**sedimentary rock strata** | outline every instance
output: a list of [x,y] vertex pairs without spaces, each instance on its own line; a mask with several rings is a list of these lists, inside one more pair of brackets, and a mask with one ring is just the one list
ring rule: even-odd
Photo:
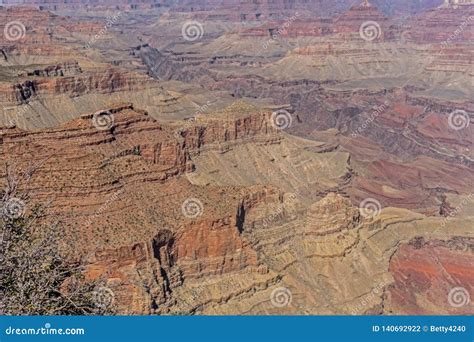
[[[87,1],[35,2],[41,9],[10,6],[0,9],[0,31],[4,32],[12,19],[25,25],[18,38],[0,35],[0,186],[5,186],[8,177],[14,177],[25,194],[26,213],[36,205],[44,206],[44,222],[61,226],[61,250],[65,260],[82,264],[86,279],[101,279],[113,292],[119,314],[472,314],[472,291],[473,157],[472,44],[472,4],[439,6],[442,1],[423,1],[412,7],[405,1],[372,1],[349,5],[345,2],[293,1],[234,2],[230,1],[154,1],[106,2],[97,7]],[[187,35],[183,27],[192,21],[198,30],[196,37]],[[404,13],[418,12],[402,20],[393,12],[401,8]]]

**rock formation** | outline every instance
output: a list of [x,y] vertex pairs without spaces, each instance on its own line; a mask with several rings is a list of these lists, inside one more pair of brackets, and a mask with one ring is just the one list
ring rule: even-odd
[[[11,6],[0,8],[0,107],[0,186],[4,187],[8,175],[15,175],[21,190],[28,194],[24,210],[43,204],[45,222],[59,224],[62,233],[61,250],[66,261],[82,263],[86,279],[102,279],[113,292],[119,314],[472,314],[472,229],[473,156],[472,45],[472,4],[423,1],[411,7],[405,2],[364,1],[349,8],[347,2],[296,1],[194,1],[106,1],[97,6],[88,1],[76,1],[34,2],[40,9]],[[5,34],[11,21],[21,22],[19,37]],[[201,32],[190,38],[183,27],[192,21]],[[275,303],[275,292],[283,290],[284,303]],[[401,13],[417,13],[400,21]]]

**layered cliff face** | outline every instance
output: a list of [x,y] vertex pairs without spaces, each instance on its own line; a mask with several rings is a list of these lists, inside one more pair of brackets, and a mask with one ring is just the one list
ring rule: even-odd
[[[363,3],[353,7],[339,17],[325,21],[315,20],[318,25],[314,30],[307,21],[296,17],[292,20],[272,22],[240,31],[239,40],[234,32],[224,32],[219,39],[203,36],[198,49],[192,51],[185,46],[175,48],[176,51],[159,51],[148,45],[136,53],[149,68],[151,74],[157,78],[199,83],[209,90],[225,89],[236,97],[242,97],[254,101],[268,100],[277,106],[285,106],[297,114],[287,131],[300,137],[326,141],[330,145],[340,146],[350,151],[353,171],[352,188],[348,191],[354,204],[370,196],[378,197],[383,206],[407,207],[432,216],[444,211],[444,193],[454,191],[464,195],[470,192],[472,177],[471,153],[472,139],[470,88],[469,44],[450,46],[440,50],[437,39],[421,42],[409,37],[409,23],[418,22],[411,30],[437,32],[428,28],[430,15],[423,14],[400,25],[395,19],[386,17],[371,3]],[[468,17],[471,6],[433,9],[433,22],[447,21],[454,23],[455,16]],[[336,129],[342,136],[323,135],[316,131]],[[237,50],[250,47],[255,56],[241,56]],[[361,27],[368,21],[374,22],[368,33]],[[462,177],[452,177],[453,173]]]
[[[119,312],[126,314],[229,313],[351,313],[361,296],[368,296],[367,303],[360,307],[358,313],[371,312],[385,296],[386,288],[393,283],[390,277],[390,252],[398,238],[428,234],[426,216],[400,211],[385,211],[376,219],[368,218],[343,194],[350,171],[347,158],[333,153],[331,148],[285,136],[261,123],[271,126],[268,114],[250,112],[251,106],[237,104],[208,118],[188,123],[185,129],[159,123],[130,104],[124,104],[82,117],[55,129],[27,132],[14,128],[3,128],[1,137],[2,167],[17,176],[22,187],[33,194],[26,207],[48,201],[46,220],[58,220],[63,226],[63,245],[66,258],[83,261],[88,279],[102,278],[113,292]],[[248,180],[235,178],[223,168],[221,174],[206,170],[214,153],[223,153],[245,170],[244,157],[251,163],[249,151],[256,143],[260,150],[253,161],[262,172],[265,164],[278,163],[283,167],[266,173],[272,186],[263,187],[249,174]],[[287,173],[279,160],[303,153],[304,162],[297,165],[286,192],[279,190],[278,178]],[[291,303],[275,306],[274,291],[281,291],[282,286],[291,295]],[[439,232],[439,236],[454,237],[462,234],[462,226],[448,224],[450,228]],[[357,270],[354,276],[357,286],[345,287],[343,278],[335,275]],[[301,187],[305,175],[318,172],[318,181],[313,185]],[[411,228],[406,226],[393,236],[391,229],[407,222],[417,222]],[[380,287],[379,294],[374,296],[366,290]],[[378,234],[389,234],[390,239],[379,239]],[[313,269],[327,270],[315,276]],[[329,163],[333,171],[322,172]],[[215,124],[219,120],[231,128]],[[206,173],[214,175],[205,181]],[[274,156],[266,162],[265,155]],[[383,270],[376,278],[372,275]]]
[[[25,211],[40,203],[47,205],[45,220],[60,223],[63,232],[62,249],[66,260],[82,262],[87,279],[103,278],[122,314],[471,314],[472,278],[467,265],[472,264],[473,104],[471,97],[471,6],[439,8],[402,20],[392,14],[403,1],[392,2],[392,10],[375,0],[348,7],[347,2],[291,1],[249,2],[180,1],[173,7],[163,1],[119,2],[99,8],[79,1],[51,5],[73,16],[67,18],[32,9],[0,9],[5,22],[15,19],[26,25],[18,40],[0,36],[0,127],[0,184],[5,184],[7,174],[13,174],[28,195]],[[183,27],[188,21],[197,22],[197,36],[188,36]],[[313,15],[324,5],[324,19]],[[424,1],[420,7],[439,5],[434,1]]]
[[[120,309],[129,313],[167,312],[176,299],[171,296],[173,289],[188,280],[239,272],[247,273],[251,282],[253,273],[267,275],[268,269],[261,270],[255,253],[241,237],[241,231],[246,212],[256,204],[277,201],[279,196],[276,189],[257,187],[242,189],[235,187],[194,187],[181,176],[194,169],[189,155],[197,153],[202,147],[216,148],[216,144],[244,139],[275,139],[271,133],[261,129],[249,113],[245,119],[235,121],[232,136],[226,140],[220,139],[228,133],[220,133],[211,127],[210,140],[200,140],[199,145],[194,145],[179,138],[174,128],[159,124],[145,113],[128,104],[115,106],[90,115],[85,115],[61,127],[44,131],[25,132],[14,128],[3,129],[1,139],[2,169],[12,171],[26,192],[33,192],[31,207],[48,199],[47,220],[59,220],[64,226],[64,247],[68,258],[85,260],[88,278],[105,277],[110,286],[116,288]],[[194,130],[189,129],[187,136],[195,141]],[[200,129],[207,130],[203,123]]]
[[[306,1],[302,0],[266,0],[257,2],[248,0],[240,2],[238,7],[232,0],[205,0],[201,1],[193,0],[162,0],[118,1],[107,0],[92,4],[89,0],[62,0],[53,2],[44,0],[3,0],[3,5],[33,5],[43,9],[55,11],[70,9],[86,9],[90,10],[99,9],[143,10],[156,9],[170,9],[177,12],[201,12],[205,13],[213,10],[214,16],[228,19],[235,18],[242,20],[249,20],[263,18],[272,18],[287,14],[289,10],[303,10],[320,15],[325,14],[336,13],[350,6],[346,1],[339,0],[326,3],[315,0]],[[391,14],[399,12],[406,13],[411,13],[441,5],[444,0],[424,0],[413,3],[407,0],[388,1],[384,0],[371,0],[375,5],[381,8],[386,12]],[[214,13],[218,11],[219,15]]]
[[[152,46],[142,50],[137,54],[149,68],[151,74],[161,79],[192,80],[210,87],[220,80],[229,91],[243,88],[243,97],[270,97],[277,101],[281,98],[281,92],[288,96],[288,87],[296,83],[304,93],[316,90],[321,83],[327,88],[342,90],[364,88],[390,89],[394,87],[409,87],[410,93],[440,97],[458,101],[469,94],[470,58],[471,46],[467,44],[472,23],[469,19],[472,6],[433,10],[431,15],[424,14],[401,21],[382,15],[374,5],[356,5],[340,16],[326,19],[308,19],[296,12],[284,19],[266,21],[262,24],[235,26],[215,31],[213,20],[202,19],[199,39],[200,45],[199,50],[191,49],[193,44],[181,44],[172,49],[155,51]],[[429,22],[447,22],[449,30],[434,30]],[[302,110],[313,105],[300,95],[297,100]],[[280,91],[274,80],[282,81],[284,89]],[[438,34],[437,38],[429,36],[423,41],[423,32],[429,35]],[[242,55],[241,50],[255,52]],[[164,24],[162,30],[170,30]],[[159,40],[152,38],[153,44]],[[213,37],[219,34],[219,40]],[[448,90],[445,84],[451,84]]]
[[[39,98],[49,97],[53,96],[66,94],[70,97],[76,97],[90,93],[108,93],[122,91],[145,89],[148,79],[141,75],[136,75],[115,69],[98,70],[92,73],[83,72],[79,67],[77,62],[72,62],[75,66],[73,70],[63,70],[61,66],[48,66],[42,69],[36,69],[22,76],[12,86],[11,81],[3,83],[3,91],[0,92],[0,101],[15,104],[26,104]],[[55,70],[54,73],[48,72],[48,70]]]
[[377,7],[373,6],[368,0],[359,5],[352,6],[349,10],[338,17],[334,23],[334,30],[336,33],[351,34],[358,33],[363,24],[368,22],[377,23],[377,26],[371,27],[363,28],[361,32],[372,40],[382,40],[384,36],[384,33],[387,27],[387,18],[379,11]]
[[[451,44],[467,44],[473,37],[474,3],[462,6],[454,6],[438,8],[418,15],[408,20],[406,29],[408,33],[407,34],[411,39],[419,43],[439,43],[446,47]],[[445,29],[441,30],[436,29],[441,22]]]
[[54,11],[65,9],[88,9],[92,10],[113,8],[114,9],[128,10],[135,9],[147,9],[158,8],[162,6],[168,6],[172,4],[172,0],[157,0],[123,1],[118,1],[106,0],[99,3],[88,1],[90,0],[67,0],[53,1],[53,2],[45,0],[4,0],[3,5],[29,5],[36,6],[40,9]]
[[23,51],[34,51],[47,53],[49,51],[48,47],[56,42],[60,41],[60,38],[73,32],[84,34],[92,34],[102,28],[99,22],[81,22],[76,20],[72,21],[64,17],[57,16],[47,11],[40,11],[30,7],[4,7],[0,8],[1,28],[3,33],[0,37],[0,42],[2,45],[2,51],[5,46],[8,50]]
[[[72,116],[60,119],[68,105],[73,106],[74,100],[92,94],[96,95],[144,89],[152,86],[146,76],[124,68],[120,68],[97,57],[89,46],[98,39],[102,43],[110,38],[109,24],[100,20],[86,22],[54,15],[49,12],[23,8],[0,8],[0,15],[3,19],[2,23],[1,50],[3,57],[0,61],[0,100],[4,113],[1,121],[4,125],[13,123],[24,128],[30,128],[56,125],[86,112],[100,109],[100,105],[80,112],[76,109],[70,111]],[[89,103],[98,102],[87,99]]]

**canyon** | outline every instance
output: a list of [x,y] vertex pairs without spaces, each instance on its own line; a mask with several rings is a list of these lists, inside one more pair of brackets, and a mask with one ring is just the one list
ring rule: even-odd
[[81,263],[86,280],[102,279],[113,294],[118,315],[336,315],[473,314],[474,206],[472,199],[474,179],[472,77],[474,3],[445,4],[441,1],[297,1],[200,1],[194,0],[104,1],[99,7],[88,1],[21,1],[4,0],[0,12],[0,151],[0,188],[6,188],[9,174],[14,176],[25,195],[25,212],[44,204],[44,222],[61,225],[61,251],[68,263]]

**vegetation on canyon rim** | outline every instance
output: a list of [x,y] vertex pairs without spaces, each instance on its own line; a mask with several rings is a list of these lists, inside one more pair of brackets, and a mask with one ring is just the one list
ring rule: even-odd
[[87,282],[84,278],[79,264],[66,263],[59,249],[58,239],[61,225],[57,224],[47,227],[40,221],[44,214],[45,208],[37,205],[26,212],[25,204],[27,199],[27,194],[22,194],[18,189],[18,182],[10,175],[8,179],[8,185],[0,194],[0,206],[1,210],[0,221],[0,315],[62,315],[113,314],[113,309],[97,304],[95,293],[100,281]]
[[[439,6],[442,0],[427,0],[410,8],[404,0],[345,1],[283,0],[206,1],[210,6],[195,7],[204,0],[180,0],[181,5],[154,6],[156,0],[104,1],[113,7],[83,6],[88,1],[76,0],[37,9],[13,6],[0,8],[0,182],[0,189],[10,189],[4,168],[14,165],[17,171],[38,165],[16,188],[2,195],[0,216],[6,212],[7,235],[20,239],[16,245],[8,241],[10,258],[34,276],[9,284],[15,296],[29,281],[32,295],[3,306],[34,309],[48,299],[58,302],[48,312],[95,314],[112,302],[120,315],[368,315],[471,314],[474,308],[471,304],[474,212],[473,115],[471,59],[474,4]],[[10,228],[27,233],[27,237],[11,235]],[[55,279],[51,289],[44,290],[46,279]],[[74,293],[74,306],[66,300]]]

